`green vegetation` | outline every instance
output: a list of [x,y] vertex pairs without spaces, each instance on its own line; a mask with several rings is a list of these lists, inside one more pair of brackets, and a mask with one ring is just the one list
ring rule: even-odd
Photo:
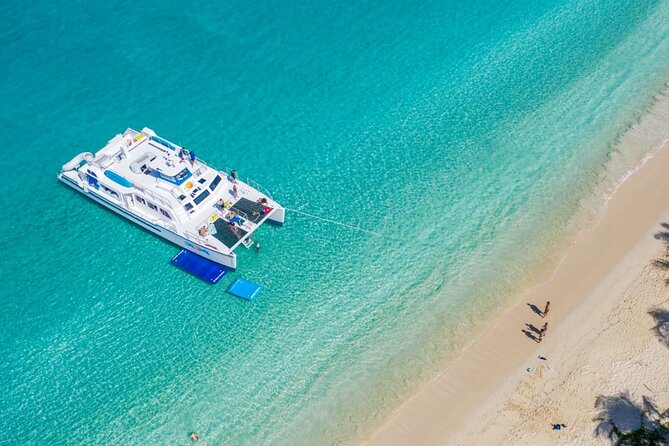
[[661,446],[666,445],[667,436],[669,433],[669,422],[664,424],[659,423],[651,428],[643,424],[643,415],[642,415],[640,427],[634,430],[624,432],[615,424],[613,420],[608,420],[611,426],[611,436],[614,441],[616,446]]

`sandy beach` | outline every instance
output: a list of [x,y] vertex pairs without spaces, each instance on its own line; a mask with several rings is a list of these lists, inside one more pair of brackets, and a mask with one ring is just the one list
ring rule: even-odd
[[[616,189],[596,224],[579,234],[560,260],[536,286],[524,293],[435,378],[394,412],[382,427],[370,434],[365,445],[509,444],[609,444],[610,423],[596,418],[612,418],[623,428],[639,424],[640,407],[656,408],[661,414],[669,409],[669,271],[657,261],[667,260],[667,247],[658,234],[669,231],[669,190],[669,143],[665,143]],[[547,336],[538,344],[538,329],[546,322],[550,323]],[[550,314],[543,320],[540,314],[547,300],[551,301]],[[567,427],[553,431],[553,423],[563,423]]]

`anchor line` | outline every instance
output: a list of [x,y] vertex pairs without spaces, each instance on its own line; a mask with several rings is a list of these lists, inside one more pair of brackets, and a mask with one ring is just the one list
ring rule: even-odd
[[383,235],[377,232],[371,231],[366,229],[351,225],[331,219],[322,217],[312,214],[294,209],[285,208],[287,211],[292,212],[306,216],[312,218],[326,222],[344,227],[366,233],[378,237],[382,237]]

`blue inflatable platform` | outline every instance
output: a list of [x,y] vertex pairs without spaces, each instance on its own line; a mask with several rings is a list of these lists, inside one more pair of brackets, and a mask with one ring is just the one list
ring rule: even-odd
[[242,278],[238,278],[228,287],[227,292],[238,297],[240,297],[250,301],[253,301],[259,294],[262,291],[263,287],[255,283]]
[[171,260],[172,264],[211,284],[216,284],[227,272],[224,267],[214,262],[204,258],[187,250],[183,250]]

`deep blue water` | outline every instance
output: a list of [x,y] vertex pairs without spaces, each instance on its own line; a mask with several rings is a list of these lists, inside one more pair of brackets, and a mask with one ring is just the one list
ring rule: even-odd
[[[422,2],[166,2],[6,2],[0,5],[0,123],[3,129],[0,266],[0,444],[189,444],[188,432],[198,431],[203,444],[324,444],[353,442],[381,420],[481,326],[481,315],[509,300],[515,284],[551,249],[584,198],[594,190],[619,135],[643,114],[669,77],[669,3],[660,1]],[[376,236],[289,212],[285,227],[260,230],[261,252],[239,251],[239,270],[214,288],[168,265],[177,249],[56,182],[59,167],[80,151],[94,151],[127,127],[144,127],[194,150],[213,167],[229,166],[265,185],[282,205],[373,231]],[[237,274],[265,285],[265,291],[254,304],[230,297],[224,289]]]

